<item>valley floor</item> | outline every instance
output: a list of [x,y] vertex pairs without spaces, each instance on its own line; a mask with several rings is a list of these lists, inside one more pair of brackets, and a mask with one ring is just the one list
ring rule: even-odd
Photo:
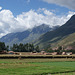
[[[22,60],[16,59],[0,59],[0,75],[49,75],[47,74],[56,75],[69,75],[67,74],[72,75],[74,74],[75,75],[75,59],[69,59],[71,58],[67,59],[41,59],[37,58],[39,59],[20,59]],[[62,74],[64,73],[58,74],[61,72],[69,72],[71,73]],[[52,73],[59,73],[57,74],[50,74]]]

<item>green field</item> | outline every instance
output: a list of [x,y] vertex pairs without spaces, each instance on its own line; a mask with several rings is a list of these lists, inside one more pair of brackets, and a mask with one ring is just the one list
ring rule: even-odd
[[[75,71],[75,59],[20,59],[22,60],[14,59],[0,59],[0,75],[47,75],[51,73],[53,73],[60,72],[58,73],[62,72],[73,71]],[[50,74],[53,75],[75,75],[75,73],[73,72],[72,73],[68,73],[64,74],[63,73],[61,74]]]
[[61,73],[55,74],[51,74],[54,75],[75,75],[75,72],[70,72],[72,73],[63,73],[59,74]]

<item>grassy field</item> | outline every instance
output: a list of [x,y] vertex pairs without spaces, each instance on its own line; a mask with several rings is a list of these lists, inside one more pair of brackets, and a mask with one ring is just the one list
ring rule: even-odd
[[[66,59],[68,60],[64,59],[20,59],[22,60],[14,59],[0,59],[0,75],[47,75],[51,73],[62,72],[71,71],[75,71],[75,59]],[[69,74],[70,75],[70,74],[73,75],[72,73],[74,72],[71,73],[66,73],[66,74],[67,75]],[[58,75],[60,74],[52,74],[50,75]],[[64,75],[65,75],[65,74],[61,74],[59,75]],[[74,74],[75,75],[75,72]]]
[[72,73],[63,73],[59,74],[61,73],[55,74],[51,74],[54,75],[75,75],[75,72],[70,72]]

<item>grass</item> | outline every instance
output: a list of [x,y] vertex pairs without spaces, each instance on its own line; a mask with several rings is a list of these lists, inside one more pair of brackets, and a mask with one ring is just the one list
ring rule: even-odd
[[59,74],[61,73],[55,74],[51,74],[54,75],[75,75],[75,72],[70,72],[72,73],[65,73]]
[[[24,59],[20,60],[16,59],[0,59],[0,75],[46,75],[50,73],[60,72],[71,71],[75,71],[75,59],[66,59],[68,60],[64,59]],[[62,74],[60,75],[64,75],[66,74]],[[57,75],[59,74],[54,74]],[[71,74],[70,72],[69,74]],[[73,74],[75,75],[75,73]]]

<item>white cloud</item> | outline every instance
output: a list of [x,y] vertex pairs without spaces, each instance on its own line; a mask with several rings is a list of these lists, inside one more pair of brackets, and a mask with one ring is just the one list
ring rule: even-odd
[[67,7],[67,8],[75,10],[75,0],[43,0],[43,1],[54,4],[61,5],[59,6]]
[[3,7],[0,7],[0,11],[2,8]]
[[18,17],[14,17],[12,12],[9,10],[1,10],[0,13],[0,37],[1,37],[9,33],[16,32],[20,32],[26,30],[30,28],[32,28],[36,26],[38,26],[44,23],[45,24],[49,25],[51,27],[58,25],[62,25],[63,24],[68,20],[69,20],[72,15],[75,14],[75,12],[71,12],[71,10],[67,15],[66,17],[66,15],[58,16],[52,12],[44,8],[40,9],[42,8],[38,9],[38,11],[32,10],[31,10],[27,12],[23,12],[22,14],[18,15],[16,16]]

